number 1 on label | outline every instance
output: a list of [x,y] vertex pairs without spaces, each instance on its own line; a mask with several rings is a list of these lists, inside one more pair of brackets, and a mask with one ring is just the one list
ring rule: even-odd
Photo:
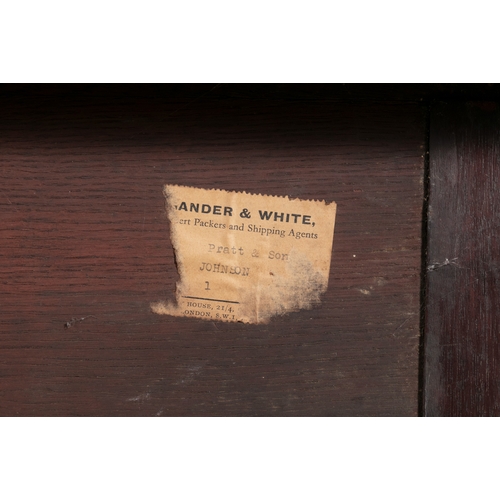
[[205,291],[206,290],[210,290],[209,286],[209,282],[207,281],[205,281],[206,285]]

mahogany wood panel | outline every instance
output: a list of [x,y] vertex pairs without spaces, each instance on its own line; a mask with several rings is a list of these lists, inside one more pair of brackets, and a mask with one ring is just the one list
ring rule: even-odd
[[430,157],[430,191],[428,225],[428,262],[425,343],[425,414],[429,416],[495,416],[500,414],[499,312],[500,286],[499,262],[500,258],[500,113],[495,103],[437,104],[431,114]]
[[[88,95],[77,91],[5,92],[0,101],[0,415],[348,415],[416,415],[418,410],[418,363],[425,114],[420,104],[395,102],[348,102],[325,100],[236,98],[227,92],[204,87],[186,97],[175,88],[170,92],[148,94],[147,89]],[[155,315],[150,309],[151,301],[173,298],[177,276],[161,186],[167,183],[337,201],[338,210],[329,287],[320,307],[274,319],[267,325],[231,324]]]

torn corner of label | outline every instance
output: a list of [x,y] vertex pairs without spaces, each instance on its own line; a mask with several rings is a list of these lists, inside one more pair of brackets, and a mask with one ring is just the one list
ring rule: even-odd
[[175,312],[177,308],[177,306],[176,306],[170,302],[158,301],[160,302],[152,303],[151,306],[151,310],[156,313],[158,314],[165,315],[176,315]]
[[170,221],[170,232],[180,278],[176,291],[176,303],[157,302],[150,306],[154,313],[217,321],[253,323],[267,323],[271,317],[314,307],[320,303],[321,295],[327,290],[330,268],[336,211],[336,204],[323,201],[291,199],[284,197],[251,194],[219,190],[211,190],[167,184],[164,188],[167,214]]

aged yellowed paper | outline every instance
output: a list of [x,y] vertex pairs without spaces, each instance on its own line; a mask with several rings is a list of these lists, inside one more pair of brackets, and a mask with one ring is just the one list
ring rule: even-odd
[[176,304],[160,302],[151,305],[155,313],[197,318],[214,321],[239,321],[247,323],[264,323],[274,316],[312,307],[320,303],[320,297],[327,289],[332,251],[336,206],[334,202],[328,204],[323,201],[303,200],[214,189],[210,190],[176,185],[166,185],[164,189],[173,245],[180,278],[176,291]]

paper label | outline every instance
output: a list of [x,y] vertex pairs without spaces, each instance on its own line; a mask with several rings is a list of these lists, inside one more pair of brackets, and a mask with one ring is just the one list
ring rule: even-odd
[[336,204],[314,201],[219,190],[210,190],[167,184],[164,189],[173,245],[180,278],[176,291],[176,304],[160,302],[151,305],[155,313],[217,321],[238,321],[248,323],[266,323],[271,317],[320,305],[320,297],[327,289],[332,251]]

